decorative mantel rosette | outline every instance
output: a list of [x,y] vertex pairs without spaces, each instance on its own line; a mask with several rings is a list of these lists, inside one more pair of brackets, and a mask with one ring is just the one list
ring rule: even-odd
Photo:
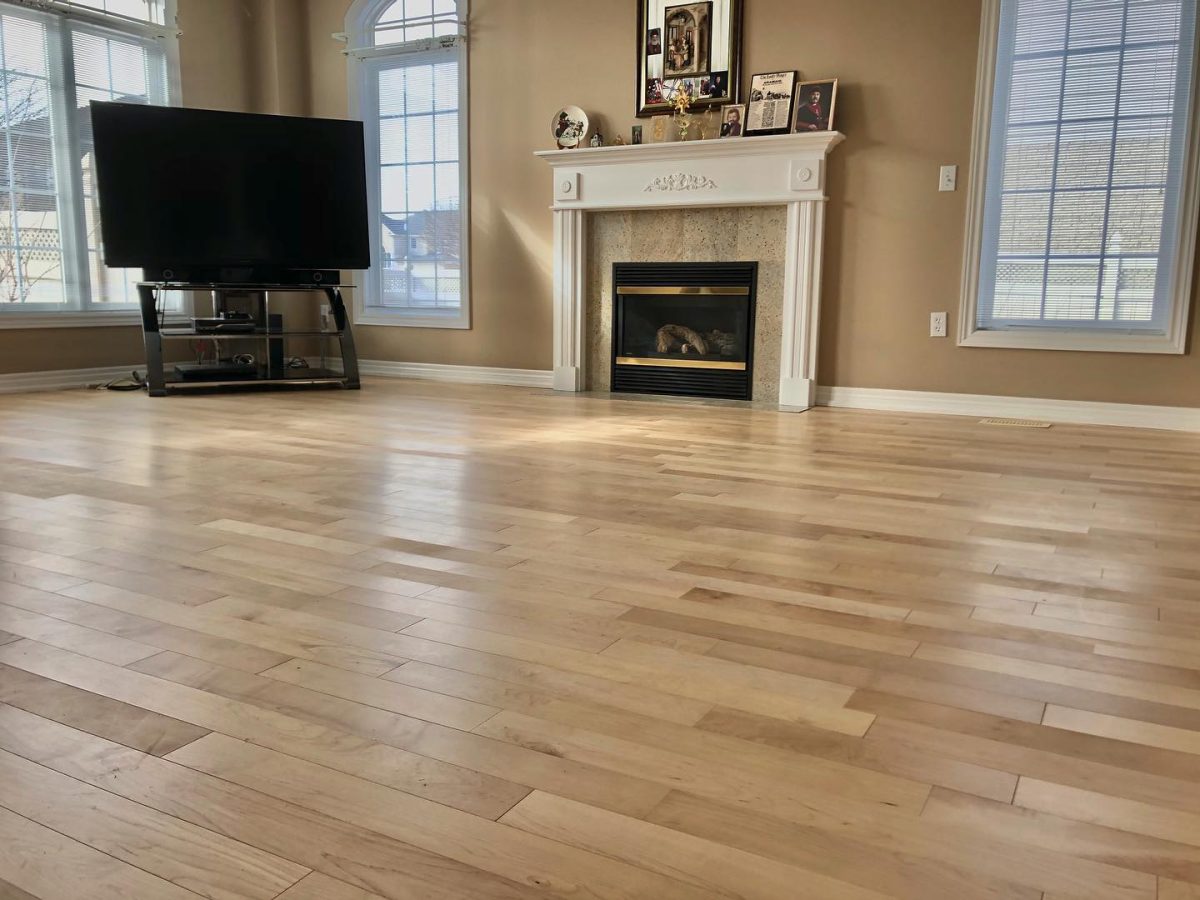
[[671,175],[656,177],[644,188],[644,192],[674,192],[689,191],[712,190],[717,188],[717,184],[710,177],[679,172]]

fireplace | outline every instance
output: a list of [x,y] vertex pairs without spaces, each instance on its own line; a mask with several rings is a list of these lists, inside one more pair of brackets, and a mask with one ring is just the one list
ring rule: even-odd
[[613,342],[611,387],[614,392],[662,394],[744,400],[751,398],[757,262],[727,262],[723,263],[615,263],[613,270]]

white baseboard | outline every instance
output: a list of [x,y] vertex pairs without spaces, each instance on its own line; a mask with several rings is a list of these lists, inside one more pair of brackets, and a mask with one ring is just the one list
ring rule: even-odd
[[133,370],[145,373],[145,363],[134,363],[128,365],[91,368],[0,374],[0,394],[48,391],[80,388],[95,384],[102,384],[129,376]]
[[554,388],[554,373],[549,370],[535,370],[387,361],[377,360],[359,360],[360,373],[366,375],[476,384],[488,384],[543,388]]
[[1200,432],[1200,408],[1175,407],[1014,397],[846,387],[819,387],[817,394],[818,405],[844,408],[986,417],[1025,418],[1061,423],[1103,425]]

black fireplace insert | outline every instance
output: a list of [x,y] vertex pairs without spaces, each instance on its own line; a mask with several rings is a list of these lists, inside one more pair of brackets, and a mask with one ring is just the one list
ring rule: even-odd
[[614,298],[612,384],[613,392],[649,393],[745,400],[751,400],[754,322],[757,270],[756,262],[722,263],[615,263],[613,279]]

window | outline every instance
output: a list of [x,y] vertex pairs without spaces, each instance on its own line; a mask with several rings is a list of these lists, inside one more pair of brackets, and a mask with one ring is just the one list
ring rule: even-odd
[[[156,26],[169,12],[159,0],[78,0],[72,3],[42,2],[35,8],[0,2],[0,324],[29,325],[29,314],[108,313],[135,308],[137,271],[104,268],[96,197],[93,187],[89,103],[93,100],[164,104],[170,100],[167,50],[163,42],[175,39]],[[74,324],[80,316],[66,316]]]
[[356,298],[356,319],[364,323],[449,328],[469,328],[467,253],[468,222],[466,216],[467,152],[465,0],[405,0],[360,2],[351,8],[347,29],[351,42],[353,108],[365,124],[371,214],[377,242],[371,271],[365,276],[362,294]]
[[986,6],[981,71],[961,344],[1143,352],[1183,353],[1196,233],[1196,141],[1193,128],[1196,0],[991,0]]

